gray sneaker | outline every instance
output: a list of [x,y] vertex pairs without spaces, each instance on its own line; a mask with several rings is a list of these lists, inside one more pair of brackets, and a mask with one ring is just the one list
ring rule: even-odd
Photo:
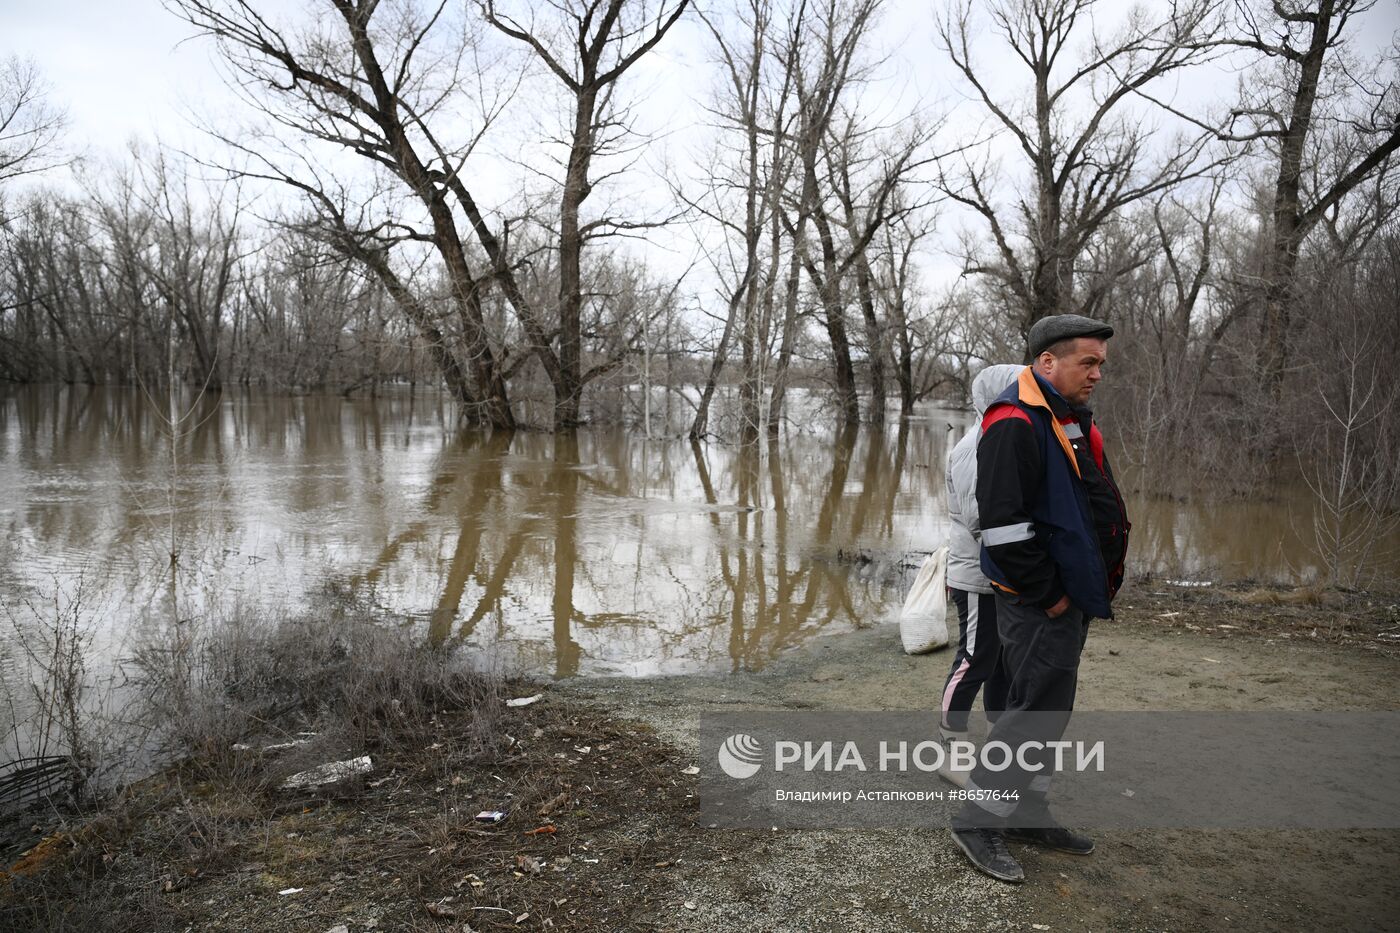
[[954,841],[968,857],[976,868],[989,876],[1008,883],[1022,883],[1025,877],[1023,869],[1007,848],[1002,834],[994,829],[952,830],[951,834]]

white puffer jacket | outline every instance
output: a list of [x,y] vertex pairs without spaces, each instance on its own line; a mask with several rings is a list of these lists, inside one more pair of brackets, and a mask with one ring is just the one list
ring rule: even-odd
[[949,457],[946,478],[950,524],[950,544],[947,562],[947,585],[961,590],[982,593],[991,593],[992,589],[980,566],[980,527],[976,497],[977,469],[977,445],[981,435],[981,417],[992,402],[1009,386],[1017,380],[1024,366],[999,364],[987,367],[976,376],[972,385],[972,397],[978,420],[954,448]]

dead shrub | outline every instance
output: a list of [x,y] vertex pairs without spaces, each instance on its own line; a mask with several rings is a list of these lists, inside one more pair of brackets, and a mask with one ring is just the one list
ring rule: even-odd
[[141,691],[141,715],[162,735],[165,752],[225,778],[241,775],[256,780],[270,775],[260,756],[239,752],[234,746],[300,741],[276,771],[286,771],[335,748],[364,749],[420,740],[436,734],[436,716],[440,710],[471,710],[469,730],[450,735],[456,753],[471,756],[486,750],[495,740],[495,723],[503,706],[500,678],[471,668],[460,652],[434,647],[414,628],[385,618],[344,596],[331,599],[318,611],[272,621],[244,616],[205,626],[177,641],[144,644],[132,659]]

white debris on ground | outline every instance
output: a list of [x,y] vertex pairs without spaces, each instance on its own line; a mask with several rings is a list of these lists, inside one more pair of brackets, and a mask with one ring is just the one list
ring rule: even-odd
[[362,756],[354,759],[328,763],[309,770],[292,775],[283,782],[282,787],[288,789],[296,789],[336,783],[350,777],[372,771],[372,762],[370,756]]
[[[304,737],[285,742],[272,744],[264,746],[259,750],[263,753],[273,753],[287,750],[309,744],[315,739],[316,733],[300,733]],[[254,746],[244,743],[235,743],[230,747],[234,751],[250,751],[257,750]]]

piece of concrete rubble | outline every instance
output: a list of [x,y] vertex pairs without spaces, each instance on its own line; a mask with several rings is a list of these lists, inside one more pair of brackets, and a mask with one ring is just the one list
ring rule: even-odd
[[337,783],[351,777],[372,771],[372,761],[368,755],[352,759],[327,763],[312,769],[292,775],[283,782],[282,787],[286,789],[297,789]]

